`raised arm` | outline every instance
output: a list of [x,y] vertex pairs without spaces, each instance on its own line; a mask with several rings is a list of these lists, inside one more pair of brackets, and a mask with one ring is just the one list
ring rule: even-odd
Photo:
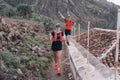
[[58,13],[62,19],[66,19],[65,18],[59,10]]

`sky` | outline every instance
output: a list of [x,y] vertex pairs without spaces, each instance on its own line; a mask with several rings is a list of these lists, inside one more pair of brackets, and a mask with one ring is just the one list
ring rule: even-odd
[[120,5],[120,0],[106,0],[112,2],[118,5]]

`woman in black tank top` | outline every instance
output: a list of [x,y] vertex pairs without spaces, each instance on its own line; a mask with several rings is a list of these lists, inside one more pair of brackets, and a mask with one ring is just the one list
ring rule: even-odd
[[60,63],[61,59],[60,61],[61,57],[62,56],[60,56],[62,52],[62,45],[63,37],[63,33],[60,28],[60,25],[56,25],[56,29],[52,32],[50,34],[50,39],[52,42],[51,50],[52,49],[54,53],[54,60],[55,62],[54,69],[57,70],[57,74],[61,74],[61,72],[60,67],[61,69]]

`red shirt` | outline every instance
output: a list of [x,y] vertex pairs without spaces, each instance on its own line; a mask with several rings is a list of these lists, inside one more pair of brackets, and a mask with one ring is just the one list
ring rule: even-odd
[[68,18],[65,19],[66,25],[65,29],[67,30],[71,30],[72,26],[72,24],[75,22],[71,19],[66,19]]

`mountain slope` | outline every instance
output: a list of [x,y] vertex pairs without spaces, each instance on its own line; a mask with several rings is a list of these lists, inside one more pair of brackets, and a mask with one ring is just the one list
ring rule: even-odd
[[47,80],[46,70],[50,64],[52,56],[50,49],[50,44],[48,40],[48,36],[44,34],[45,32],[44,27],[42,24],[38,24],[32,21],[25,20],[21,20],[15,19],[4,18],[6,24],[4,24],[0,23],[0,80]]
[[90,19],[91,23],[91,27],[97,27],[106,28],[110,28],[115,29],[116,27],[116,21],[117,7],[119,7],[114,4],[110,3],[105,0],[33,0],[35,1],[31,0],[3,0],[5,1],[10,5],[14,7],[18,5],[19,4],[27,4],[32,6],[34,12],[37,12],[35,13],[46,15],[46,16],[61,20],[58,14],[57,13],[58,10],[62,12],[66,17],[68,9],[69,11],[72,16],[72,18],[76,20],[76,22],[79,22],[83,28],[86,28],[87,27],[87,23]]

